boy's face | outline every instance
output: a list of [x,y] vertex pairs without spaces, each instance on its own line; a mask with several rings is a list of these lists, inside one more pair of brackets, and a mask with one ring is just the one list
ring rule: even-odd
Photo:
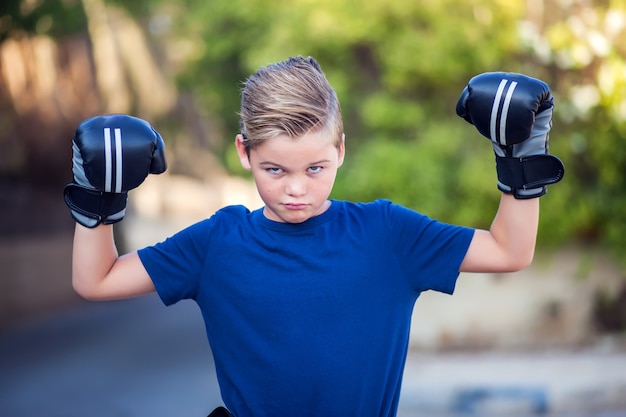
[[311,132],[295,140],[286,135],[280,135],[266,141],[250,151],[249,158],[246,151],[240,134],[236,139],[237,150],[243,168],[252,172],[260,196],[265,204],[264,213],[267,218],[279,222],[300,223],[327,210],[330,205],[328,198],[333,187],[337,171],[343,162],[345,147],[343,141],[339,149],[335,145],[334,140],[322,132]]

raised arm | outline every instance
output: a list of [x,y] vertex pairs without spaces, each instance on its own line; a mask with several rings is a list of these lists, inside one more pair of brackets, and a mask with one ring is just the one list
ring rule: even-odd
[[112,225],[124,219],[128,191],[140,185],[149,173],[163,173],[166,168],[163,139],[146,121],[126,115],[97,116],[80,124],[73,139],[73,182],[66,186],[64,192],[65,201],[77,223],[74,236],[72,267],[72,282],[75,290],[82,296],[89,299],[113,299],[130,297],[154,291],[154,286],[136,252],[119,257],[115,244]]
[[463,272],[510,272],[522,269],[530,265],[534,255],[539,216],[539,198],[546,193],[546,186],[560,181],[564,173],[563,165],[559,159],[548,153],[549,132],[552,126],[553,98],[548,85],[542,81],[520,74],[495,72],[481,74],[471,79],[463,91],[456,107],[457,114],[476,127],[481,134],[491,140],[495,154],[498,187],[503,193],[498,211],[489,231],[477,229],[461,267]]
[[461,272],[514,272],[525,268],[531,264],[534,254],[538,227],[539,211],[539,199],[517,200],[511,195],[503,193],[498,211],[489,230],[476,230],[468,251],[460,268]]
[[119,257],[114,241],[112,225],[100,225],[94,228],[87,228],[77,222],[74,236],[72,266],[72,283],[74,290],[84,298],[92,300],[105,300],[126,298],[154,292],[155,288],[136,251]]

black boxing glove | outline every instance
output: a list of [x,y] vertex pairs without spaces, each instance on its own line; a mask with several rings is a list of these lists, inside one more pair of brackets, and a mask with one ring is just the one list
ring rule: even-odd
[[71,211],[72,217],[79,223],[86,227],[93,228],[100,224],[111,224],[121,221],[125,214],[128,191],[139,186],[149,174],[161,174],[167,169],[164,151],[164,142],[159,133],[147,122],[138,118],[122,114],[98,116],[83,121],[78,127],[73,138],[73,181],[64,188],[64,199]]
[[522,74],[499,72],[491,72],[478,75],[472,78],[462,92],[456,106],[456,113],[470,123],[474,125],[481,134],[491,140],[495,154],[499,189],[519,199],[525,199],[539,197],[546,193],[546,186],[560,181],[564,174],[564,166],[558,158],[548,153],[549,132],[552,126],[553,98],[549,87],[545,82]]

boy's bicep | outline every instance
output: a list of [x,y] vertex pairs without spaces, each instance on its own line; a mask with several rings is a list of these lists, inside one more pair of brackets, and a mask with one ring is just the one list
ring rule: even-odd
[[106,298],[127,298],[147,294],[155,291],[154,284],[139,257],[136,251],[119,257],[111,269],[106,280],[103,282],[101,290]]
[[504,258],[501,249],[490,232],[485,230],[475,230],[474,234],[471,241],[465,256],[460,267],[460,272],[496,272],[501,270]]

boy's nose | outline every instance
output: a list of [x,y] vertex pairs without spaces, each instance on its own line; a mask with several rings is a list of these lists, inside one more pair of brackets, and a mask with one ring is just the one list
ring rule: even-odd
[[286,185],[285,191],[288,195],[293,196],[303,196],[306,192],[306,183],[304,179],[298,178],[290,178]]

